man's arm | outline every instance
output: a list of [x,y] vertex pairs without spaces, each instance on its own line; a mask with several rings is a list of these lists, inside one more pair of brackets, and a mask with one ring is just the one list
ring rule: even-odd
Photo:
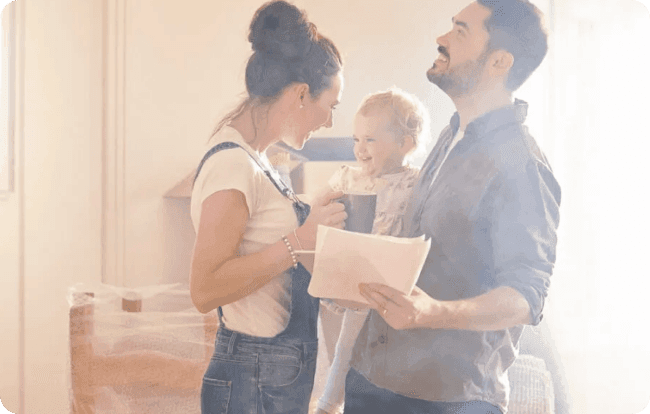
[[556,235],[559,219],[560,190],[550,169],[544,164],[531,162],[504,174],[503,179],[494,181],[486,192],[486,205],[493,206],[485,212],[485,219],[491,223],[490,238],[492,242],[495,268],[494,277],[497,287],[483,294],[471,298],[449,301],[436,300],[416,286],[410,296],[383,285],[373,284],[359,286],[360,290],[373,308],[379,312],[389,325],[396,329],[423,328],[439,329],[498,330],[521,324],[537,324],[540,320],[549,281],[555,259]]
[[462,300],[443,302],[443,308],[445,308],[444,319],[436,318],[436,315],[431,316],[431,320],[428,325],[433,328],[477,330],[496,330],[505,329],[517,325],[530,323],[530,305],[520,292],[508,286],[503,286],[476,297]]
[[381,314],[388,324],[395,329],[414,329],[419,328],[473,330],[479,331],[504,329],[517,325],[530,323],[530,308],[527,300],[515,289],[507,286],[499,287],[477,297],[451,301],[442,301],[432,298],[415,285],[411,295],[406,295],[390,287],[379,284],[361,284],[360,289],[362,294],[368,301],[371,307]]
[[498,180],[494,180],[485,195],[485,204],[492,207],[482,211],[483,218],[491,223],[489,230],[494,266],[494,281],[496,286],[509,287],[517,291],[528,302],[530,310],[530,324],[537,325],[541,320],[545,300],[550,284],[550,279],[556,258],[557,232],[559,221],[560,188],[547,164],[530,160],[528,163],[513,162],[503,169]]

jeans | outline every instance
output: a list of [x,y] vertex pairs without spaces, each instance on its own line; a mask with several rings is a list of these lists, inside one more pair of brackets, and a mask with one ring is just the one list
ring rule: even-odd
[[280,341],[276,338],[258,338],[220,329],[215,345],[215,351],[204,376],[201,399],[202,414],[267,414],[274,413],[307,414],[316,366],[317,342],[303,342],[284,339]]
[[346,393],[344,414],[467,414],[502,414],[500,410],[493,405],[483,401],[455,402],[434,402],[403,396],[376,386],[371,383],[354,369],[350,369],[346,381]]

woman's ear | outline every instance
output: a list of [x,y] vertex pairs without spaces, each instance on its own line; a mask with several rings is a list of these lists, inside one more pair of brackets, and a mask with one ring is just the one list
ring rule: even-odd
[[288,110],[300,109],[309,95],[309,86],[305,83],[293,83],[284,90],[279,100],[283,102],[283,106]]
[[293,86],[295,96],[297,100],[296,102],[299,107],[303,107],[305,100],[306,99],[310,96],[309,93],[309,88],[308,84],[304,83],[295,83]]

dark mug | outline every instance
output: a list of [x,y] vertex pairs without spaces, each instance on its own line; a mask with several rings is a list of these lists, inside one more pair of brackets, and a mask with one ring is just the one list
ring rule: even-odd
[[347,216],[345,223],[345,230],[362,233],[371,233],[375,217],[376,204],[377,194],[361,193],[346,193],[344,196],[336,200],[344,205]]

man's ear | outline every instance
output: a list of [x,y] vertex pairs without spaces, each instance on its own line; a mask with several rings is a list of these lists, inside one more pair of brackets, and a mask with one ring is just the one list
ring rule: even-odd
[[506,75],[513,65],[514,63],[514,58],[512,54],[504,50],[501,49],[494,51],[490,57],[490,70],[494,73],[498,75]]

